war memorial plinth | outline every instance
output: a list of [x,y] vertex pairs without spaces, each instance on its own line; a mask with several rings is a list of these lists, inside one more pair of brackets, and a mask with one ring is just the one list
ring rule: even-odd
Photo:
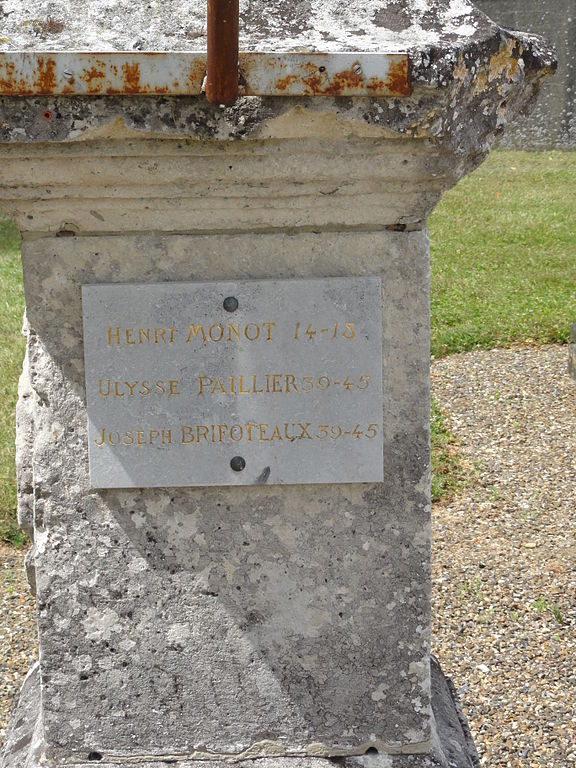
[[[230,105],[211,104],[202,92],[206,68],[203,3],[150,5],[119,2],[108,19],[87,3],[53,3],[42,35],[24,21],[22,8],[6,0],[15,33],[0,55],[0,205],[22,231],[27,345],[18,414],[19,520],[34,542],[27,563],[37,602],[40,657],[15,708],[1,764],[5,768],[201,766],[209,762],[268,768],[324,768],[337,760],[347,766],[474,766],[475,752],[449,686],[430,656],[429,255],[426,220],[443,192],[484,159],[511,119],[531,104],[543,77],[554,71],[554,54],[538,39],[502,30],[466,2],[262,2],[241,6],[238,96]],[[30,2],[26,12],[42,14],[41,2]]]

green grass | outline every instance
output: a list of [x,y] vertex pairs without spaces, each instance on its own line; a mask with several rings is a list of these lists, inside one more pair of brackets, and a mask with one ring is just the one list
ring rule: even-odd
[[25,538],[19,529],[16,520],[16,495],[14,434],[15,428],[15,408],[17,393],[17,383],[21,368],[25,345],[21,332],[24,305],[20,256],[20,239],[16,230],[0,218],[0,339],[0,396],[2,404],[0,411],[0,540],[11,542],[17,545],[23,543]]
[[432,465],[431,494],[432,501],[438,501],[445,497],[450,496],[463,486],[471,473],[465,469],[458,453],[456,441],[447,428],[441,412],[436,402],[432,399],[431,408],[431,461]]
[[[438,356],[479,347],[487,348],[522,343],[567,342],[570,326],[576,319],[576,152],[494,152],[485,164],[446,194],[430,220],[432,260],[432,355]],[[15,521],[16,497],[14,470],[14,413],[17,383],[25,345],[20,334],[23,304],[18,235],[13,228],[0,219],[0,363],[2,408],[0,412],[0,539],[18,544],[24,541]],[[432,412],[433,498],[438,499],[457,490],[466,474],[459,460],[456,447],[435,405]]]
[[429,221],[432,253],[432,355],[437,356],[478,348],[491,348],[521,343],[566,342],[569,337],[570,326],[576,319],[576,152],[540,152],[496,151],[481,167],[446,194]]

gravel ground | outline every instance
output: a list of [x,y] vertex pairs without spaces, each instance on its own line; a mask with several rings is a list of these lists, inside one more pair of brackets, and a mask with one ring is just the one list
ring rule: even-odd
[[15,550],[0,544],[0,745],[4,740],[4,733],[13,697],[16,695],[29,668],[37,658],[36,629],[34,614],[34,602],[30,594],[23,567],[24,553],[20,550]]
[[475,475],[468,489],[449,502],[435,505],[433,516],[434,648],[446,673],[454,679],[484,765],[494,768],[568,768],[576,763],[576,384],[566,375],[568,348],[552,346],[472,353],[448,357],[433,364],[433,392],[451,430],[459,442],[458,450]]
[[[470,481],[452,500],[434,505],[433,583],[434,589],[434,651],[459,690],[483,764],[490,768],[569,768],[576,764],[576,384],[566,376],[567,347],[550,346],[462,354],[434,362],[432,373],[433,390],[469,470]],[[0,742],[10,703],[35,655],[33,608],[22,572],[22,554],[0,547]]]

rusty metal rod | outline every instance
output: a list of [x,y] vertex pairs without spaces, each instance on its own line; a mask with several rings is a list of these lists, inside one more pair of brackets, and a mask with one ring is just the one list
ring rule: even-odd
[[234,103],[238,96],[238,83],[239,27],[239,0],[208,0],[207,17],[207,58],[206,95],[208,102],[229,105]]

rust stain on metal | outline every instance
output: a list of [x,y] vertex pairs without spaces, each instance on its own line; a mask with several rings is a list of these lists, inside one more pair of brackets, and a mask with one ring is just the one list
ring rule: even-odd
[[392,95],[405,96],[410,96],[412,93],[412,87],[410,71],[410,64],[408,55],[401,58],[391,60],[386,82],[386,86]]
[[[102,93],[105,79],[106,79],[105,65],[101,62],[97,62],[88,69],[85,69],[82,74],[80,79],[86,83],[87,93],[95,95]],[[97,66],[98,63],[101,66]]]
[[296,75],[288,75],[282,78],[281,78],[275,82],[275,89],[280,92],[283,93],[290,88],[293,84],[299,80],[299,77]]
[[274,90],[279,93],[294,92],[300,86],[303,95],[314,96],[336,96],[347,93],[360,94],[364,91],[370,94],[385,94],[397,96],[409,96],[412,92],[410,77],[408,56],[391,60],[386,78],[381,78],[373,76],[366,78],[362,69],[361,62],[357,61],[347,68],[329,76],[326,72],[326,68],[313,63],[307,63],[305,71],[298,74],[288,74],[274,81]]
[[188,78],[188,87],[190,92],[199,91],[202,85],[206,71],[206,61],[201,59],[195,60],[190,68]]
[[[0,94],[12,96],[37,95],[138,95],[166,94],[183,95],[200,95],[207,68],[206,54],[200,52],[170,53],[137,52],[77,53],[52,52],[44,54],[21,52],[0,52]],[[246,95],[359,96],[406,96],[412,93],[408,55],[334,54],[272,54],[255,52],[241,54],[240,86]],[[492,62],[493,72],[505,65],[508,76],[513,76],[518,61],[504,49]]]
[[313,89],[313,93],[320,95],[338,95],[349,90],[355,90],[361,88],[364,82],[364,78],[360,68],[357,72],[355,66],[359,68],[359,64],[348,69],[343,70],[335,74],[328,85],[318,82],[318,78],[308,78],[304,80],[305,85],[311,89]]
[[141,86],[140,77],[140,64],[136,62],[131,64],[127,63],[123,64],[122,68],[124,84],[124,92],[128,94],[133,94],[146,92],[146,89]]
[[37,61],[37,69],[36,78],[33,84],[34,93],[43,95],[53,93],[57,85],[56,72],[56,62],[53,58],[40,56]]
[[7,95],[18,95],[26,90],[26,84],[24,78],[18,79],[16,76],[14,63],[7,61],[4,68],[5,72],[5,76],[0,79],[0,90]]

